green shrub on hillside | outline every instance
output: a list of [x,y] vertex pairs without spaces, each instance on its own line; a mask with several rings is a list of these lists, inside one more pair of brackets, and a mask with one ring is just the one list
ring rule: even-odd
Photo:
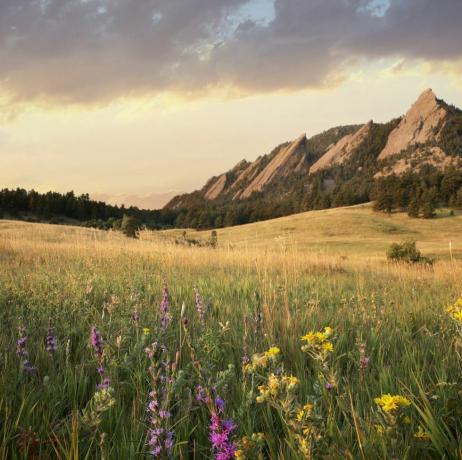
[[391,244],[387,251],[387,259],[391,261],[397,262],[418,263],[422,263],[426,264],[431,265],[433,264],[433,260],[427,257],[423,256],[416,246],[416,241],[410,240],[400,244],[396,243]]

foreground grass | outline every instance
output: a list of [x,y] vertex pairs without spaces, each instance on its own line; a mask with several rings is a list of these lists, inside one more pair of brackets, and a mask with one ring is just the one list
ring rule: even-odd
[[[175,246],[149,234],[134,242],[115,234],[76,228],[7,222],[0,224],[0,317],[3,328],[0,337],[0,458],[144,458],[148,456],[149,403],[151,390],[172,416],[158,421],[160,427],[176,432],[172,453],[162,452],[163,458],[214,458],[209,432],[212,411],[238,425],[229,435],[242,458],[296,459],[301,458],[461,458],[461,363],[458,330],[445,310],[461,293],[462,263],[441,260],[433,269],[389,265],[374,257],[301,251],[294,245],[278,245],[272,250],[249,247],[234,250],[227,245],[216,250]],[[26,327],[28,359],[37,372],[27,373],[15,351],[20,327]],[[386,393],[403,396],[411,403],[386,412],[373,400]],[[161,327],[160,309],[164,280],[169,284],[171,320],[165,329]],[[324,338],[334,349],[300,339],[310,331],[323,331],[327,325],[334,330]],[[102,357],[89,344],[90,328],[96,326],[105,341]],[[50,325],[57,337],[57,353],[47,354],[45,340]],[[112,390],[106,393],[96,390],[101,381],[97,368],[102,364]],[[195,285],[206,308],[204,322],[196,311]],[[218,394],[226,403],[221,414],[214,400]],[[156,341],[158,345],[151,359],[144,350]],[[198,386],[202,386],[205,403],[197,400]],[[295,376],[290,388],[283,382]],[[139,312],[139,321],[133,321],[133,312]]]

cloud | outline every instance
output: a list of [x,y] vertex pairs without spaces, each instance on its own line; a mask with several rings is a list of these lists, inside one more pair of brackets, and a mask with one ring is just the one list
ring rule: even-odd
[[239,92],[268,92],[324,86],[340,80],[365,59],[373,60],[390,57],[412,60],[451,62],[462,57],[461,0],[275,0],[272,8],[260,0],[3,0],[0,4],[0,91],[10,106],[36,103],[67,104],[104,104],[117,98],[153,95],[165,92],[173,92],[194,95],[225,88]]

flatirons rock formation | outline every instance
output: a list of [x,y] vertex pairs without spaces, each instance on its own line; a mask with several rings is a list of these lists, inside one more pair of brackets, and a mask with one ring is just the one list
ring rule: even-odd
[[378,158],[380,160],[386,159],[393,155],[398,154],[410,146],[427,143],[431,141],[438,141],[444,121],[448,114],[447,110],[444,103],[438,101],[434,93],[431,89],[427,89],[420,96],[403,118],[397,127],[391,132],[385,147],[381,152]]
[[348,160],[354,152],[368,137],[374,122],[370,121],[359,129],[359,130],[352,134],[346,136],[341,139],[331,148],[315,163],[310,167],[310,174],[313,174],[320,170],[327,169],[333,165],[337,164],[341,164]]
[[281,144],[268,154],[260,156],[254,162],[242,161],[229,171],[210,179],[201,190],[173,198],[167,205],[166,209],[187,208],[191,205],[219,202],[223,204],[237,202],[257,196],[272,195],[277,190],[278,196],[293,193],[295,189],[308,191],[317,186],[341,187],[343,181],[351,181],[360,173],[362,181],[371,182],[378,178],[393,174],[398,175],[411,171],[418,172],[427,165],[442,170],[449,167],[462,167],[462,112],[439,99],[430,88],[422,93],[404,116],[384,124],[369,122],[363,125],[353,125],[336,127],[310,138],[303,133],[295,140]]

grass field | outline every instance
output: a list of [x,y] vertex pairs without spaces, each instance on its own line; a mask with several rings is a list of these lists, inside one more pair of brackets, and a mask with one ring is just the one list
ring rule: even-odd
[[[313,211],[262,222],[218,230],[221,244],[241,249],[250,248],[265,249],[291,245],[302,251],[308,250],[325,253],[349,256],[356,255],[383,258],[387,247],[391,242],[409,239],[417,240],[422,251],[431,256],[449,258],[449,241],[453,243],[453,256],[462,258],[462,215],[449,216],[449,210],[439,210],[435,220],[412,219],[402,212],[389,215],[374,212],[370,204],[356,206]],[[210,232],[198,232],[191,230],[187,234],[193,238],[208,239]],[[166,231],[167,235],[181,235],[181,230]]]
[[[0,458],[125,459],[137,458],[360,459],[462,458],[461,304],[446,312],[462,293],[462,216],[442,217],[429,221],[413,220],[404,215],[378,216],[367,206],[309,213],[218,231],[218,249],[173,245],[177,231],[142,233],[137,241],[115,233],[81,228],[0,221]],[[383,253],[390,242],[414,238],[424,254],[439,258],[433,267],[387,264]],[[191,232],[189,236],[206,239],[210,232]]]

